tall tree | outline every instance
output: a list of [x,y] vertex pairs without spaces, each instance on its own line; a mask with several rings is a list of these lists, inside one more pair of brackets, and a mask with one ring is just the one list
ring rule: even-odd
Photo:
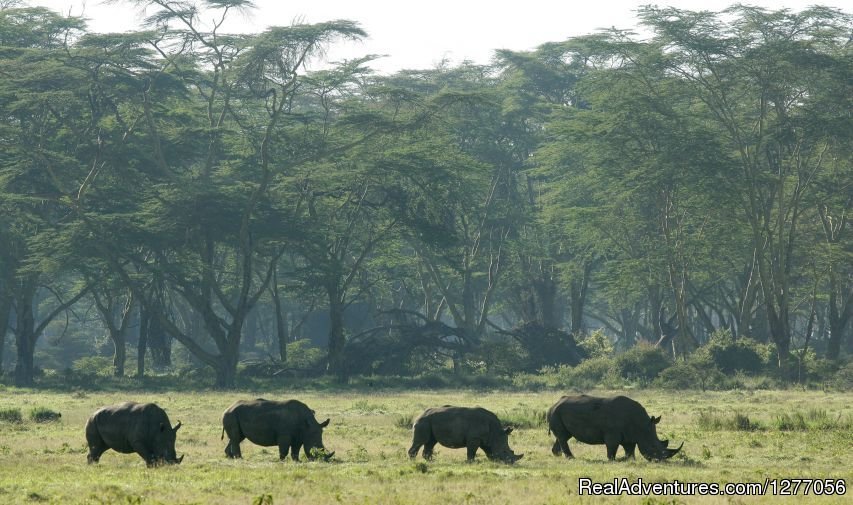
[[817,175],[826,170],[832,140],[810,126],[806,119],[817,92],[845,74],[836,70],[844,65],[840,49],[849,43],[850,16],[828,8],[815,7],[796,13],[736,5],[722,13],[736,18],[725,24],[716,13],[682,11],[677,9],[645,8],[640,11],[641,21],[655,31],[657,41],[668,49],[662,62],[666,69],[681,78],[706,108],[708,117],[718,127],[719,137],[729,150],[726,155],[736,169],[729,172],[730,187],[739,197],[754,249],[765,314],[781,368],[786,366],[791,345],[797,258],[795,254]]

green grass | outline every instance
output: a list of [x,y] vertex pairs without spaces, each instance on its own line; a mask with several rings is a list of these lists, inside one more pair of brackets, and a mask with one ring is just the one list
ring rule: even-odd
[[[576,459],[554,458],[543,412],[565,392],[461,391],[301,391],[291,395],[269,391],[211,392],[94,392],[60,393],[7,388],[0,399],[0,412],[30,412],[46,404],[63,416],[50,423],[38,423],[29,418],[12,423],[0,420],[0,503],[225,504],[436,504],[686,503],[731,504],[746,503],[853,503],[853,489],[844,496],[796,498],[752,497],[577,497],[579,477],[589,477],[600,483],[624,476],[633,481],[745,482],[787,477],[842,478],[853,487],[853,454],[850,450],[853,394],[793,391],[666,392],[649,390],[592,392],[600,395],[627,394],[641,402],[652,415],[662,415],[658,436],[669,439],[671,447],[685,441],[683,452],[668,462],[606,461],[605,448],[569,442]],[[243,442],[243,461],[226,460],[221,435],[221,414],[235,399],[262,397],[270,399],[299,398],[316,411],[318,419],[332,418],[324,437],[327,448],[337,453],[332,463],[277,461],[277,448],[264,448]],[[87,465],[83,428],[89,415],[98,407],[126,400],[153,401],[166,409],[172,422],[183,421],[176,449],[187,456],[181,466],[147,469],[139,456],[106,452],[98,465]],[[491,463],[480,453],[475,464],[465,464],[465,451],[437,447],[434,461],[409,460],[405,453],[411,441],[410,423],[426,408],[446,404],[487,407],[515,429],[509,438],[512,449],[526,455],[516,466]]]

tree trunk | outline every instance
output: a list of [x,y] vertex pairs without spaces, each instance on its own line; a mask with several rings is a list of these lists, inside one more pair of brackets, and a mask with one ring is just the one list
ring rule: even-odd
[[142,379],[145,375],[145,355],[147,348],[148,336],[150,331],[150,327],[154,318],[149,310],[144,305],[140,304],[140,316],[139,331],[137,349],[137,378]]
[[344,306],[339,297],[336,288],[332,287],[328,289],[329,301],[329,307],[330,327],[328,347],[328,371],[336,377],[336,380],[342,383],[346,382],[347,377],[343,355],[345,342],[344,333],[344,325],[343,318]]
[[15,371],[15,384],[18,386],[29,386],[33,385],[34,379],[34,345],[35,341],[34,337],[35,325],[34,316],[32,308],[33,301],[32,297],[21,297],[18,302],[15,333],[16,337],[17,357]]
[[152,363],[156,370],[163,370],[171,367],[171,338],[161,322],[160,315],[154,311],[165,311],[165,304],[158,302],[151,308],[150,322],[148,327],[147,342],[147,346],[151,353]]
[[273,275],[270,287],[272,298],[274,303],[276,322],[276,334],[278,343],[279,355],[282,364],[287,363],[287,343],[289,339],[289,331],[287,319],[287,313],[283,310],[278,288],[277,275],[277,265],[273,271]]
[[[832,360],[836,360],[840,357],[840,352],[845,334],[845,329],[853,314],[853,297],[844,298],[838,296],[837,281],[834,272],[830,271],[829,308],[829,323],[830,333],[827,345],[826,358]],[[841,302],[839,308],[839,297]]]
[[116,332],[116,334],[112,335],[112,339],[114,346],[113,373],[115,377],[124,377],[126,358],[126,340],[123,332]]
[[0,294],[0,375],[2,375],[3,367],[6,336],[9,327],[10,317],[12,306],[12,297],[5,294]]
[[219,357],[220,361],[219,365],[216,369],[216,381],[215,386],[219,389],[233,389],[236,385],[237,366],[239,358],[239,353],[236,349],[231,352],[225,352]]
[[584,263],[583,273],[581,279],[572,279],[570,286],[571,320],[571,334],[577,338],[584,332],[583,319],[584,313],[584,309],[587,298],[589,278],[592,267],[592,262],[588,261]]
[[34,381],[34,351],[36,336],[34,305],[36,286],[35,279],[25,280],[17,295],[16,306],[16,325],[15,332],[17,352],[15,371],[15,385],[20,386],[32,386]]
[[289,340],[289,331],[287,319],[287,313],[283,311],[278,300],[277,299],[275,305],[276,325],[276,329],[279,353],[280,360],[283,364],[287,362],[287,344]]

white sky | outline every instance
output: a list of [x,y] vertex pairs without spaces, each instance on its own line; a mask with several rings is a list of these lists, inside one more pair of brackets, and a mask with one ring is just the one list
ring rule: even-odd
[[[495,49],[530,50],[543,43],[595,32],[599,28],[633,29],[637,24],[634,11],[641,5],[652,3],[693,10],[720,10],[735,2],[731,0],[567,0],[516,0],[508,3],[498,0],[319,0],[305,1],[283,0],[255,0],[257,7],[246,16],[237,13],[222,29],[231,32],[255,32],[272,25],[290,25],[295,19],[310,23],[341,19],[357,21],[368,34],[368,38],[360,42],[344,42],[332,47],[327,55],[331,61],[369,54],[382,54],[388,56],[372,63],[373,68],[385,74],[405,68],[432,68],[444,57],[455,63],[468,59],[480,63],[488,63]],[[105,4],[98,0],[29,0],[29,5],[40,5],[75,15],[83,14],[89,21],[89,28],[96,32],[118,32],[138,29],[143,13],[127,3]],[[786,8],[797,11],[816,3],[849,11],[850,0],[744,0],[749,4],[773,9]]]

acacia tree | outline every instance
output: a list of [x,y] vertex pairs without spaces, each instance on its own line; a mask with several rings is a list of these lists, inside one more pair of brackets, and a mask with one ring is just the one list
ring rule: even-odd
[[[19,385],[32,385],[34,372],[33,355],[37,341],[50,322],[84,296],[88,288],[62,282],[62,264],[51,256],[38,254],[35,250],[40,243],[53,237],[70,214],[62,201],[69,182],[80,170],[74,158],[81,139],[86,136],[89,124],[86,108],[85,74],[68,64],[70,46],[83,30],[83,22],[76,17],[63,18],[44,8],[0,9],[0,45],[3,49],[0,59],[3,77],[0,81],[0,139],[3,153],[0,157],[0,190],[7,213],[0,234],[4,243],[4,259],[3,304],[11,298],[15,314],[14,328],[17,352],[15,382]],[[41,298],[44,290],[53,291],[58,302],[40,315],[36,309],[36,301]],[[69,293],[63,294],[55,288],[68,288]]]
[[[159,176],[157,183],[144,189],[138,212],[122,225],[133,229],[138,244],[128,244],[112,260],[113,266],[134,289],[134,295],[150,308],[157,304],[127,268],[130,264],[156,282],[164,282],[198,314],[216,351],[186,332],[166,311],[153,311],[166,331],[217,372],[217,386],[233,387],[244,322],[271,280],[274,265],[283,251],[280,238],[287,235],[285,217],[270,198],[269,188],[275,174],[318,154],[309,142],[277,149],[281,129],[298,128],[302,123],[293,107],[302,92],[302,73],[308,61],[321,52],[327,43],[337,38],[356,38],[365,34],[355,24],[345,21],[271,28],[258,35],[228,36],[219,31],[231,11],[252,7],[251,1],[208,1],[197,4],[164,0],[134,2],[155,10],[147,20],[155,30],[148,40],[159,56],[155,71],[138,77],[145,83],[139,96],[144,134],[138,140],[148,147],[151,171]],[[206,8],[218,16],[212,27],[205,31],[199,18]],[[160,88],[175,81],[183,87],[183,95],[164,95]]]
[[[496,82],[489,68],[470,65],[449,71],[441,68],[431,72],[403,73],[391,79],[389,83],[410,93],[435,97],[434,101],[440,105],[433,120],[406,139],[407,145],[393,152],[395,163],[401,166],[401,181],[403,236],[414,253],[420,277],[417,282],[424,294],[419,308],[427,321],[440,321],[445,314],[453,320],[455,337],[464,349],[477,344],[485,333],[509,258],[507,243],[518,218],[511,204],[517,197],[516,163],[508,152],[515,138],[507,130],[502,130],[500,101],[489,88]],[[458,371],[459,360],[454,358],[454,365]]]
[[717,13],[648,8],[639,11],[642,22],[656,31],[656,42],[667,48],[662,65],[689,86],[691,93],[703,103],[707,117],[717,128],[718,139],[728,148],[726,155],[736,168],[729,173],[731,190],[739,197],[745,221],[750,231],[765,312],[771,337],[777,349],[780,367],[786,367],[791,343],[797,258],[795,254],[809,210],[807,203],[813,191],[816,176],[826,169],[832,140],[808,124],[808,113],[819,91],[844,75],[841,49],[849,40],[849,16],[828,8],[814,7],[795,14],[785,11],[769,12],[759,8],[736,6],[723,12],[737,18],[726,24]]

